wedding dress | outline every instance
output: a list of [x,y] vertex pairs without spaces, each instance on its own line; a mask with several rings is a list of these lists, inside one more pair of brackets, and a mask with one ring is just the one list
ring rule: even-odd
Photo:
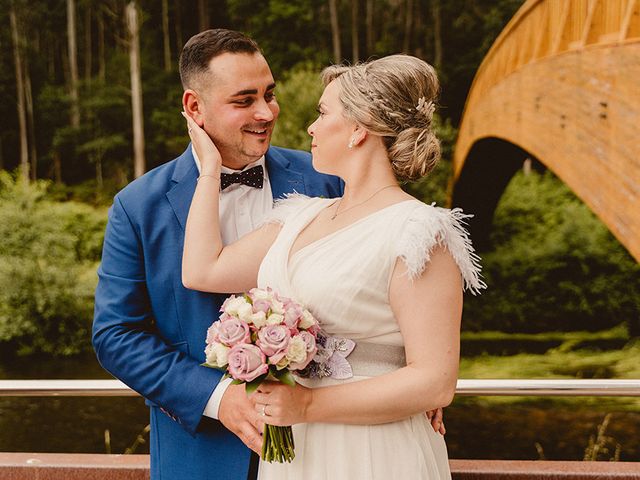
[[[414,199],[394,204],[371,214],[290,254],[291,247],[301,231],[325,208],[336,200],[295,195],[278,202],[267,221],[276,221],[283,224],[282,230],[261,264],[258,276],[258,288],[270,287],[280,294],[294,299],[310,310],[328,335],[352,339],[357,343],[352,356],[358,352],[358,344],[374,344],[374,356],[364,368],[365,375],[353,364],[353,378],[340,381],[332,378],[298,379],[299,383],[312,388],[350,381],[357,381],[401,367],[385,361],[389,359],[388,349],[402,349],[403,340],[389,303],[388,291],[392,272],[398,256],[404,260],[411,277],[416,278],[428,264],[431,249],[438,244],[444,245],[453,256],[459,267],[467,288],[475,291],[485,286],[480,279],[478,262],[461,222],[465,217],[459,209],[449,210],[427,205]],[[425,414],[421,413],[400,421],[376,425],[352,425],[325,423],[299,424],[293,426],[296,456],[292,464],[260,463],[258,480],[267,480],[450,479],[450,474],[446,447],[443,436],[433,430]],[[380,363],[375,361],[375,346],[381,349]]]

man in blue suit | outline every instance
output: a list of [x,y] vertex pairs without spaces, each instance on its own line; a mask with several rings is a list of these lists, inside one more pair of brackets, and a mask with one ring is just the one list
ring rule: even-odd
[[[226,296],[186,290],[181,283],[181,262],[186,218],[199,174],[199,163],[190,145],[181,156],[149,172],[129,185],[116,196],[110,210],[95,300],[93,343],[98,359],[104,368],[145,397],[150,408],[151,426],[151,475],[153,479],[244,479],[255,475],[255,460],[250,470],[250,449],[259,452],[261,443],[253,409],[244,392],[244,387],[221,381],[221,372],[203,367],[206,330],[217,317],[220,306]],[[212,138],[222,155],[223,173],[220,211],[224,242],[229,243],[257,227],[276,199],[294,191],[311,196],[337,197],[343,192],[339,179],[314,172],[309,153],[268,146],[279,109],[274,93],[275,84],[268,65],[255,42],[238,32],[218,29],[203,32],[191,38],[182,51],[180,62],[184,109]]]

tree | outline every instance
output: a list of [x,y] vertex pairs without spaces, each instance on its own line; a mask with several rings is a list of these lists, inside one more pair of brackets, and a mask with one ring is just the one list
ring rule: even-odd
[[12,33],[16,78],[17,107],[18,111],[20,135],[20,163],[23,181],[28,182],[29,178],[29,165],[28,152],[27,129],[23,69],[20,48],[20,35],[18,31],[18,26],[15,3],[11,1],[10,12],[10,20]]
[[410,52],[412,29],[414,21],[413,13],[414,5],[413,0],[407,0],[406,5],[405,20],[404,31],[403,52],[408,54]]
[[80,112],[79,105],[78,82],[77,43],[75,12],[75,0],[67,0],[67,27],[68,49],[68,56],[70,77],[70,81],[69,85],[71,102],[71,127],[78,128],[80,124]]
[[441,24],[440,4],[440,0],[431,0],[433,26],[433,30],[434,58],[433,56],[434,67],[439,71],[442,66],[442,47]]
[[199,26],[199,30],[202,31],[209,29],[210,27],[207,0],[198,0],[198,10]]
[[367,0],[366,5],[366,39],[367,55],[372,55],[374,48],[374,33],[373,29],[374,7],[374,0]]
[[163,36],[164,68],[166,72],[171,71],[171,53],[169,35],[169,27],[168,4],[168,0],[162,0],[162,24]]
[[340,32],[338,19],[337,4],[337,0],[329,0],[332,36],[333,54],[335,64],[342,62],[342,57],[340,36]]
[[352,0],[352,12],[351,18],[352,22],[351,26],[352,40],[352,62],[357,63],[359,60],[359,34],[358,27],[359,5],[359,0]]
[[143,111],[142,98],[142,92],[140,64],[139,28],[137,6],[135,1],[131,1],[127,5],[125,12],[129,34],[129,53],[131,85],[132,113],[134,145],[134,174],[135,178],[142,176],[145,172],[144,139]]

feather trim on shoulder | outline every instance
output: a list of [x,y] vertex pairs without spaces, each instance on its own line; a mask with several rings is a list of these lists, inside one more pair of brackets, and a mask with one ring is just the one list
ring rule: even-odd
[[481,278],[480,257],[476,254],[464,225],[473,215],[464,214],[460,208],[448,209],[437,207],[433,204],[422,206],[414,210],[408,218],[398,245],[399,256],[403,259],[407,267],[410,278],[414,280],[422,273],[430,259],[433,248],[439,245],[444,247],[451,253],[461,272],[464,282],[464,289],[470,291],[475,295],[487,286]]
[[308,203],[312,198],[302,194],[296,193],[289,194],[286,194],[284,198],[278,199],[275,200],[273,209],[262,219],[261,225],[269,223],[277,223],[284,224],[289,217],[297,212],[301,211]]

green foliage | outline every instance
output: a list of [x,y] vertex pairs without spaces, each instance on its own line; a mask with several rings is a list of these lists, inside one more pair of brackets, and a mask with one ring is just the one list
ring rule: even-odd
[[275,130],[272,143],[284,147],[309,151],[311,137],[307,134],[307,127],[314,121],[317,116],[316,108],[323,90],[319,74],[319,69],[310,64],[305,64],[294,69],[287,74],[283,80],[279,82],[276,90],[278,102],[281,108],[281,112]]
[[517,174],[508,187],[496,211],[493,228],[493,249],[483,254],[483,272],[489,289],[478,298],[468,298],[465,304],[465,327],[472,330],[486,329],[507,331],[534,332],[550,330],[601,330],[626,321],[633,336],[638,334],[640,311],[640,267],[587,207],[549,172],[543,175],[533,172],[529,175]]
[[62,355],[74,354],[88,348],[93,307],[93,293],[96,282],[95,270],[100,257],[106,214],[83,204],[53,202],[45,198],[47,183],[41,182],[28,186],[4,172],[0,172],[0,237],[4,239],[0,244],[0,342],[5,342],[10,347],[2,349],[24,354],[41,352]]

